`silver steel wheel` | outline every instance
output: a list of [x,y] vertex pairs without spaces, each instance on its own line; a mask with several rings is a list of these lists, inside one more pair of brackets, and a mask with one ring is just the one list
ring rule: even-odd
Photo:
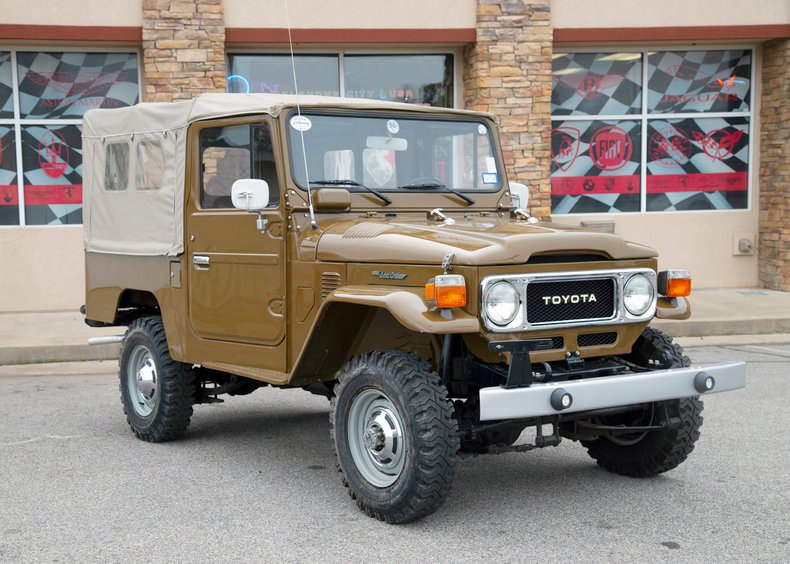
[[141,417],[147,417],[154,411],[159,399],[159,381],[155,361],[149,349],[143,345],[136,345],[130,353],[126,368],[126,382],[132,407],[137,415]]
[[349,410],[347,430],[349,449],[356,467],[364,479],[376,487],[383,488],[392,485],[398,478],[403,470],[405,459],[405,444],[401,416],[391,400],[380,390],[369,388],[361,391],[353,400]]

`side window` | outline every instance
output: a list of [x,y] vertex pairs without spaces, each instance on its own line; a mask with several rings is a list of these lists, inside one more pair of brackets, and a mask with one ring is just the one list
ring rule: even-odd
[[138,190],[158,190],[162,185],[165,167],[163,147],[159,141],[142,141],[137,145],[136,162],[136,186]]
[[231,187],[236,180],[244,178],[251,178],[251,150],[250,125],[239,125],[222,127],[208,128],[201,131],[200,137],[202,172],[201,195],[201,207],[205,209],[232,208],[231,195]]
[[126,143],[111,143],[106,145],[105,152],[105,169],[104,188],[108,191],[122,191],[127,189],[129,168],[129,145]]

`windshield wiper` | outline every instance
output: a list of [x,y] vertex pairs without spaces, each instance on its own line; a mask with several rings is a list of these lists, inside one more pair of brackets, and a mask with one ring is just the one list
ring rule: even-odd
[[323,180],[311,181],[310,184],[337,186],[353,186],[362,188],[382,200],[388,207],[393,201],[383,194],[374,189],[350,179],[343,179],[341,180]]
[[465,201],[469,205],[474,205],[475,201],[471,198],[460,192],[442,183],[437,183],[430,182],[426,183],[409,183],[397,187],[401,189],[444,189],[456,195]]

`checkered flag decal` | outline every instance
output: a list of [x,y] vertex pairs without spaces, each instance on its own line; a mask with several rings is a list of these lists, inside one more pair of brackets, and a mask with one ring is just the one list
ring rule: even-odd
[[748,118],[742,117],[727,118],[695,118],[668,120],[650,120],[648,127],[647,182],[647,211],[657,211],[731,209],[743,209],[747,208],[749,127]]
[[88,110],[94,108],[113,108],[132,105],[139,101],[138,68],[137,56],[133,53],[74,53],[52,52],[44,53],[18,52],[17,57],[21,118],[33,119],[80,118]]
[[0,119],[10,119],[14,117],[13,106],[12,74],[11,55],[9,52],[0,52]]
[[31,224],[78,224],[82,222],[82,166],[81,127],[74,125],[62,126],[22,126],[22,145],[26,223]]
[[639,113],[641,108],[641,78],[642,68],[641,55],[630,53],[621,54],[583,53],[558,55],[553,61],[552,70],[552,115],[619,115]]
[[552,158],[552,212],[557,214],[580,213],[632,212],[640,210],[641,126],[639,121],[586,121],[553,121],[551,152]]
[[697,51],[663,52],[650,54],[648,64],[648,111],[663,113],[749,111],[750,102],[751,54],[750,50],[726,50],[724,51]]

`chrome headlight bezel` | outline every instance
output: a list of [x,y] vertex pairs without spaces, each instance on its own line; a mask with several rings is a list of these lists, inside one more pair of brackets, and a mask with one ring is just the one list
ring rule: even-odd
[[633,316],[638,317],[642,316],[649,311],[655,301],[656,295],[656,291],[654,283],[643,274],[637,273],[628,278],[623,285],[623,291],[622,300],[625,310]]
[[[520,293],[515,286],[509,282],[501,279],[490,286],[485,294],[483,304],[483,312],[486,318],[492,323],[498,327],[506,327],[512,324],[519,314],[522,309],[522,302]],[[512,310],[505,315],[495,315],[492,313],[494,305],[491,304],[491,299],[500,292],[511,292],[509,302],[512,306]],[[500,301],[497,305],[508,303],[505,301]]]

